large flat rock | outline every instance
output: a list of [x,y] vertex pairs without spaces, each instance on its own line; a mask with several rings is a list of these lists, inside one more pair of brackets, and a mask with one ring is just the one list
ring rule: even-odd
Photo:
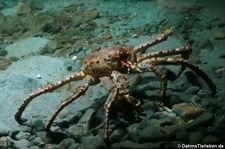
[[6,50],[8,53],[7,57],[20,57],[25,56],[29,54],[34,53],[41,49],[45,47],[49,41],[48,39],[40,37],[28,37],[30,38],[26,38],[22,40],[16,42],[6,47]]

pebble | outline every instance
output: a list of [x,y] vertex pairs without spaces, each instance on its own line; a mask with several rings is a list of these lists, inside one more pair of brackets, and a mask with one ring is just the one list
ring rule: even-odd
[[131,141],[125,140],[127,141],[121,141],[120,143],[116,143],[111,146],[111,148],[116,149],[122,148],[123,149],[149,149],[150,147],[153,148],[160,148],[160,144],[158,143],[143,143],[139,144],[141,143],[136,143]]
[[138,136],[138,142],[141,143],[153,142],[158,141],[162,139],[162,135],[160,129],[156,128],[158,127],[149,126],[147,127],[142,130],[140,130],[140,132]]
[[45,145],[45,144],[40,137],[37,137],[35,138],[29,142],[30,147],[31,146],[35,146],[44,147]]
[[214,46],[212,42],[208,39],[204,39],[206,40],[200,41],[199,46],[201,49],[213,50]]
[[203,137],[203,133],[199,131],[195,132],[191,132],[189,135],[189,143],[191,144],[195,144],[199,143],[202,139]]
[[19,60],[19,58],[17,57],[9,57],[9,60],[12,60],[10,61],[15,62]]
[[0,49],[0,56],[4,56],[3,57],[7,55],[8,53],[6,50]]
[[194,119],[200,115],[204,110],[204,109],[198,106],[191,105],[187,103],[177,103],[179,104],[175,104],[172,108],[173,112],[174,111],[179,115],[186,121],[190,121],[188,120]]
[[217,40],[221,40],[225,39],[225,33],[223,32],[216,32],[214,35],[214,39]]
[[172,95],[167,96],[165,100],[163,102],[166,107],[171,108],[172,108],[173,105],[176,104],[183,102],[181,98],[180,97],[180,96],[174,94],[170,94]]
[[177,132],[176,137],[177,140],[187,143],[189,140],[189,132],[185,131],[186,132],[179,132],[181,131]]
[[11,60],[8,59],[0,56],[0,70],[5,70],[12,64]]
[[13,143],[10,139],[9,137],[1,137],[0,140],[0,148],[2,148],[5,149],[3,148],[12,149],[13,147]]
[[26,139],[22,139],[20,140],[12,142],[15,143],[12,145],[16,148],[21,149],[29,148],[27,146],[29,143],[30,142]]
[[178,131],[179,132],[184,132],[188,131],[186,130],[186,126],[187,128],[186,123],[182,123],[180,124],[176,124],[168,126],[162,128],[161,130],[163,134],[164,138],[168,138],[166,139],[171,138],[175,138]]
[[106,35],[105,33],[102,37],[103,40],[108,40],[112,38],[112,35],[108,33]]
[[58,146],[60,145],[54,144],[46,144],[44,147],[44,149],[62,149]]
[[81,148],[86,149],[96,149],[105,148],[105,144],[104,144],[103,140],[98,140],[100,139],[96,137],[89,135],[91,136],[85,136],[81,138]]
[[30,135],[30,133],[29,132],[25,132],[21,131],[14,137],[18,140],[24,139],[28,139]]
[[200,126],[203,126],[212,124],[212,122],[214,118],[214,117],[213,113],[209,112],[203,112],[202,114],[195,119],[190,123],[189,124],[187,128],[189,130],[194,130]]
[[117,129],[113,131],[110,136],[111,138],[111,143],[115,142],[119,142],[124,136],[127,132],[126,129]]
[[64,139],[64,140],[60,142],[59,147],[63,149],[72,148],[75,143],[75,140],[71,138],[68,138]]
[[10,133],[6,130],[0,129],[0,137],[5,136],[6,136]]
[[93,10],[89,11],[86,11],[82,14],[83,16],[82,20],[83,18],[83,22],[87,22],[92,20],[98,17],[99,15],[99,14],[98,10]]
[[202,140],[202,143],[205,144],[215,144],[219,142],[220,140],[217,136],[209,135],[205,136]]
[[182,111],[181,116],[185,121],[188,121],[194,119],[199,116],[203,111],[204,113],[204,109],[200,107],[196,106],[192,106],[192,105],[187,107]]
[[199,87],[195,86],[191,86],[193,87],[188,88],[185,92],[186,95],[191,95],[189,94],[193,95],[196,95],[199,90]]

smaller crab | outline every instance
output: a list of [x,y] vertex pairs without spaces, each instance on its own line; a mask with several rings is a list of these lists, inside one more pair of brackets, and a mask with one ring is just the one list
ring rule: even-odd
[[207,84],[211,90],[211,94],[213,97],[216,93],[216,86],[203,70],[202,70],[197,66],[192,64],[187,61],[191,52],[191,48],[189,46],[185,45],[179,48],[157,52],[144,53],[148,48],[153,46],[167,39],[169,34],[166,32],[154,36],[148,41],[137,46],[133,47],[125,45],[121,45],[111,46],[100,50],[91,54],[84,59],[82,68],[80,72],[75,72],[70,76],[64,79],[51,84],[49,83],[45,84],[45,85],[29,95],[22,104],[17,111],[15,115],[15,118],[18,123],[22,124],[21,116],[23,112],[29,103],[36,97],[42,94],[53,91],[62,86],[74,81],[83,80],[84,83],[79,85],[72,95],[62,101],[50,119],[45,126],[45,129],[48,133],[52,124],[56,117],[60,112],[61,110],[79,97],[84,95],[90,85],[95,85],[101,82],[104,87],[109,92],[109,96],[104,105],[105,113],[105,119],[104,123],[105,137],[106,144],[109,144],[109,121],[108,117],[110,108],[112,104],[115,100],[125,100],[133,106],[136,107],[140,106],[140,102],[134,97],[130,95],[128,87],[127,74],[134,73],[152,72],[160,79],[161,83],[160,92],[160,96],[161,100],[165,97],[167,86],[167,81],[166,74],[162,71],[158,65],[180,65],[181,67],[180,71],[178,74],[179,77],[185,69],[187,67],[192,70],[200,76]]

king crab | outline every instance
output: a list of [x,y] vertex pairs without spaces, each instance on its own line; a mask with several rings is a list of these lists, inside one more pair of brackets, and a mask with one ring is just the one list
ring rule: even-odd
[[[197,66],[192,64],[187,61],[191,52],[191,48],[189,46],[185,45],[179,48],[164,51],[156,52],[144,53],[148,48],[153,46],[163,41],[167,40],[169,34],[165,32],[154,36],[148,41],[137,46],[133,47],[125,45],[121,45],[111,46],[100,50],[91,54],[84,59],[82,68],[80,72],[75,72],[70,76],[62,80],[50,84],[48,83],[34,92],[29,95],[23,102],[15,114],[15,118],[18,123],[22,124],[23,122],[21,118],[22,113],[30,102],[36,97],[42,94],[53,91],[71,82],[83,79],[84,83],[78,86],[75,92],[67,98],[62,101],[54,113],[45,126],[45,130],[50,133],[50,128],[53,122],[62,109],[68,105],[82,95],[84,95],[90,85],[95,85],[101,82],[102,86],[109,92],[109,96],[104,105],[105,114],[104,127],[104,135],[106,144],[109,144],[109,121],[108,116],[110,108],[112,104],[116,99],[121,100],[125,100],[133,106],[136,107],[140,106],[140,102],[134,97],[130,95],[128,88],[128,83],[127,78],[125,74],[134,73],[140,73],[148,71],[152,72],[159,78],[161,82],[160,91],[160,97],[161,101],[165,96],[167,87],[167,80],[166,75],[157,65],[180,65],[181,67],[178,75],[179,77],[186,67],[187,67],[199,75],[206,83],[209,87],[211,91],[211,96],[214,96],[216,93],[216,85],[212,81],[206,74],[206,73]],[[108,78],[106,83],[105,78]]]

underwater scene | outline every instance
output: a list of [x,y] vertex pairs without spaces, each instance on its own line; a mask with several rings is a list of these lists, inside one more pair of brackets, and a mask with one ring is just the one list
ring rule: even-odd
[[0,149],[133,149],[166,148],[225,148],[225,26],[225,0],[44,0],[0,0]]

